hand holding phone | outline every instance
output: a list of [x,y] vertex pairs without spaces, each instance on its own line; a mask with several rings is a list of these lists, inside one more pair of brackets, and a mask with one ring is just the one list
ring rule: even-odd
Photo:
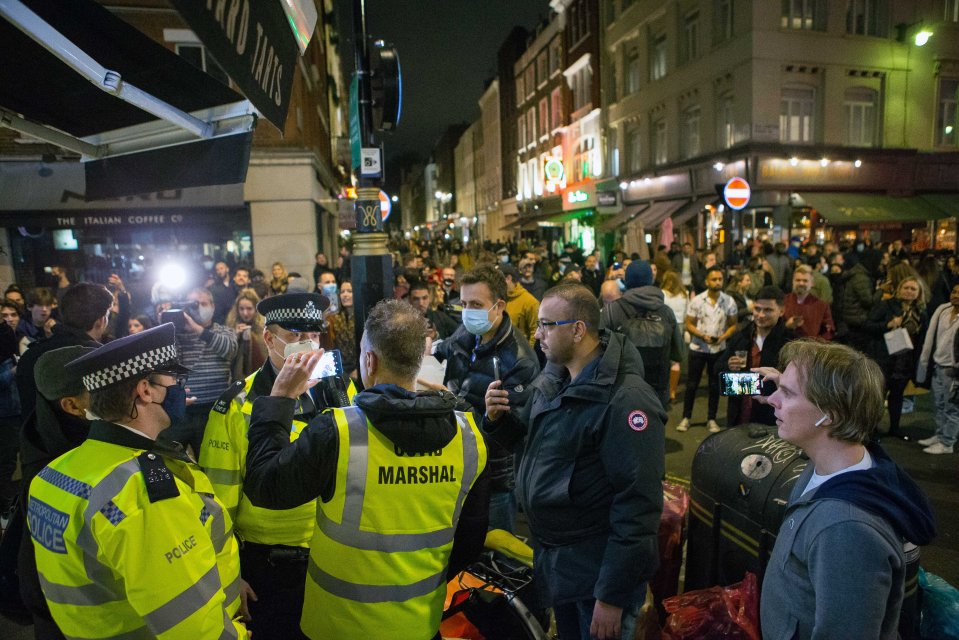
[[318,379],[332,377],[342,377],[344,373],[343,369],[341,351],[334,349],[325,351],[311,374],[310,379]]
[[722,395],[731,396],[757,396],[761,394],[761,383],[760,374],[755,372],[723,372],[721,375],[721,389]]

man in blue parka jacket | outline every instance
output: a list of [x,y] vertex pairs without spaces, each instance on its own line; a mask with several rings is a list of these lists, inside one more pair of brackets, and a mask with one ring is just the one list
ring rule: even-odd
[[661,482],[664,472],[664,424],[666,416],[654,391],[643,379],[643,365],[638,351],[621,333],[599,334],[599,306],[589,289],[579,284],[563,284],[547,291],[540,307],[537,334],[549,364],[534,384],[533,399],[528,411],[511,410],[508,394],[494,381],[486,392],[487,415],[483,425],[489,437],[507,445],[525,434],[527,441],[517,474],[517,490],[536,543],[535,576],[545,588],[562,638],[632,639],[636,613],[645,596],[645,584],[658,565],[657,533],[663,504]]

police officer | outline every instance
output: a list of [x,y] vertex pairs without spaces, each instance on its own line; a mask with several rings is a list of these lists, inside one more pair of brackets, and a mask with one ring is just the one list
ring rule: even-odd
[[242,584],[239,575],[239,557],[230,517],[215,496],[209,480],[184,452],[156,442],[158,435],[184,413],[186,393],[180,383],[187,370],[176,362],[175,329],[169,324],[116,340],[65,365],[67,374],[80,376],[90,395],[90,411],[101,417],[91,423],[88,439],[44,468],[29,486],[28,523],[35,547],[38,576],[52,616],[66,637],[86,638],[143,637],[192,640],[249,637],[240,617]]
[[[314,350],[308,334],[322,330],[324,310],[330,305],[326,297],[316,293],[288,293],[264,299],[256,308],[265,318],[263,337],[270,356],[261,369],[244,380],[235,382],[218,400],[210,413],[199,455],[200,464],[212,482],[218,498],[224,503],[233,518],[241,544],[241,573],[258,597],[251,605],[252,630],[258,640],[291,640],[302,636],[299,625],[307,567],[308,547],[313,532],[316,508],[312,501],[279,513],[254,506],[243,492],[248,444],[247,436],[254,399],[269,395],[287,354]],[[323,379],[322,384],[296,398],[292,419],[287,425],[289,440],[296,440],[312,418],[327,408],[348,404],[354,389],[341,378]]]
[[437,636],[446,593],[446,581],[481,551],[488,518],[488,484],[480,476],[486,464],[486,447],[471,414],[457,412],[458,400],[446,391],[413,392],[426,341],[427,323],[421,312],[401,300],[380,301],[370,312],[361,343],[359,370],[366,389],[354,398],[355,405],[318,415],[292,444],[287,436],[297,399],[306,390],[319,354],[294,354],[287,359],[269,395],[254,401],[244,490],[254,505],[284,510],[317,498],[317,523],[312,540],[301,627],[306,636],[317,639],[347,638],[428,640]]

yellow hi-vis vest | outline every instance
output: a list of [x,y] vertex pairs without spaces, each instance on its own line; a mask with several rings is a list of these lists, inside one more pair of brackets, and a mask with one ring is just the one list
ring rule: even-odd
[[470,413],[456,413],[458,428],[455,438],[444,449],[421,455],[405,454],[373,426],[358,407],[334,410],[339,442],[334,495],[329,502],[318,502],[316,529],[312,540],[301,628],[312,639],[363,638],[367,640],[429,640],[439,628],[446,592],[445,574],[462,505],[472,485],[487,463],[487,449]]
[[[230,518],[215,497],[208,479],[194,464],[153,454],[167,465],[151,473],[141,470],[140,450],[89,438],[75,449],[54,460],[30,484],[27,520],[34,543],[39,580],[53,618],[67,639],[132,638],[190,639],[247,638],[246,628],[235,618],[240,605],[239,556]],[[174,484],[178,495],[150,502],[145,476],[169,488]]]
[[[223,502],[233,519],[237,533],[242,540],[258,544],[307,547],[312,537],[315,519],[315,502],[284,510],[272,510],[254,506],[243,491],[249,442],[248,438],[253,404],[248,397],[258,371],[246,378],[243,391],[230,400],[225,413],[214,408],[209,415],[198,457],[200,466],[210,479],[218,498]],[[295,441],[308,423],[294,418],[290,431],[290,441]],[[347,392],[350,401],[357,392],[351,380]]]

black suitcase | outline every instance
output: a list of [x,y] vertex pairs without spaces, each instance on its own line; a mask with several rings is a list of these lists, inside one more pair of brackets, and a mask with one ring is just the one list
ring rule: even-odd
[[[694,457],[692,467],[685,579],[685,591],[720,585],[729,585],[741,580],[747,571],[755,573],[761,582],[794,484],[809,462],[802,450],[778,437],[774,428],[762,425],[744,425],[711,436],[702,442]],[[918,639],[919,592],[918,587],[919,549],[907,551],[906,583],[899,628],[903,640]]]

